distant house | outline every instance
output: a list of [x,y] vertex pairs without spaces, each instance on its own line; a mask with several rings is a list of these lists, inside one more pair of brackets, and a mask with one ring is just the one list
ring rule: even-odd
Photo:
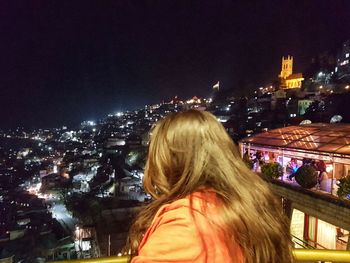
[[338,52],[337,60],[337,64],[335,68],[335,72],[338,80],[345,83],[349,83],[350,81],[350,40],[349,40],[344,43],[343,44],[341,48]]
[[62,186],[62,183],[66,182],[68,178],[58,175],[60,174],[54,173],[52,173],[46,176],[41,179],[42,184],[42,188],[45,189],[50,189]]
[[131,148],[138,147],[142,145],[142,138],[139,136],[135,134],[131,134],[126,140],[126,145],[127,145]]
[[61,239],[57,239],[55,235],[51,234],[48,234],[41,237],[40,240],[38,247],[40,256],[50,261],[51,260],[63,260],[65,259],[69,260],[75,258],[76,258],[76,254],[74,240],[70,237],[65,237]]

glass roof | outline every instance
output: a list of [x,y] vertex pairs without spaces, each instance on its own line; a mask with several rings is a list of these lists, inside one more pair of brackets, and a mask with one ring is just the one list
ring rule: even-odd
[[286,148],[291,148],[312,151],[335,153],[345,155],[350,155],[350,124],[337,123],[335,124],[314,124],[295,126],[290,126],[272,130],[249,137],[245,138],[240,142],[268,146]]

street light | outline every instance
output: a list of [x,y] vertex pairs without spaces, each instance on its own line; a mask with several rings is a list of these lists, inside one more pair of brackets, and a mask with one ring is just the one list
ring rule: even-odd
[[348,90],[350,87],[348,84],[346,87],[345,85],[345,89]]

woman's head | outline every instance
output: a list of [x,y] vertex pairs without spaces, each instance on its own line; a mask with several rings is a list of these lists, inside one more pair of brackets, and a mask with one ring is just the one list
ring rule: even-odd
[[212,114],[204,111],[191,110],[183,112],[171,114],[159,122],[152,132],[147,163],[146,162],[144,185],[145,189],[156,199],[161,195],[184,196],[203,186],[214,187],[220,176],[226,176],[218,171],[230,169],[232,165],[241,165],[239,154],[225,130]]
[[238,150],[222,126],[210,112],[191,110],[169,115],[159,122],[152,131],[145,171],[144,182],[145,190],[153,196],[154,201],[143,210],[130,230],[129,241],[132,254],[137,254],[137,249],[143,233],[147,230],[157,210],[164,204],[183,198],[196,191],[209,188],[215,192],[222,205],[214,219],[208,216],[208,220],[221,226],[228,235],[229,242],[235,242],[240,245],[246,262],[291,262],[290,243],[287,224],[281,213],[281,204],[271,193],[266,183],[256,174],[250,171],[241,158]]

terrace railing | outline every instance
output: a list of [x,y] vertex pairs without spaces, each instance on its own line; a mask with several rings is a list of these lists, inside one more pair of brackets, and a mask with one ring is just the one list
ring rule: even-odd
[[[318,261],[325,262],[346,262],[350,263],[350,251],[333,250],[317,249],[294,249],[293,252],[296,262],[320,262]],[[87,259],[67,260],[51,262],[52,263],[128,263],[128,257],[124,256],[110,256],[112,257],[91,258]]]

